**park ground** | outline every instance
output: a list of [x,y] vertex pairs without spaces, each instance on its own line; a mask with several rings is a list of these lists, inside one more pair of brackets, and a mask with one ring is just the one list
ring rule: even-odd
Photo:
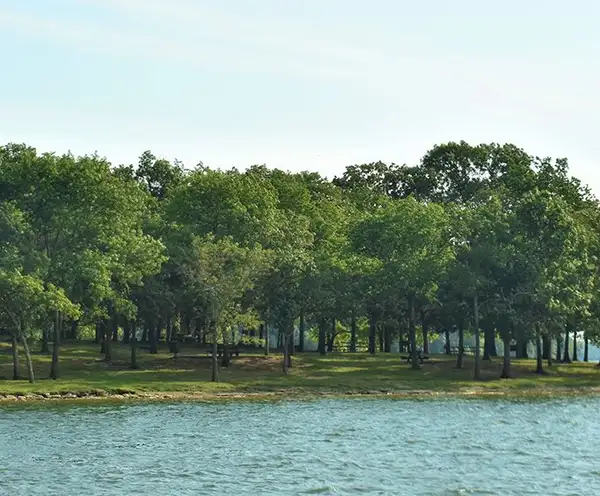
[[[143,350],[138,352],[139,370],[131,370],[128,365],[129,347],[114,343],[114,361],[110,365],[103,361],[97,344],[67,343],[61,349],[61,378],[55,381],[48,379],[51,356],[37,353],[33,355],[36,381],[33,385],[24,380],[12,380],[12,355],[8,344],[0,342],[0,402],[69,399],[146,400],[187,400],[308,398],[320,396],[381,395],[400,397],[460,396],[469,397],[540,397],[600,393],[600,369],[593,363],[554,364],[543,377],[535,373],[535,360],[513,360],[512,379],[499,380],[502,358],[498,357],[491,362],[482,362],[483,381],[472,381],[472,357],[465,357],[464,369],[456,369],[456,357],[434,355],[416,372],[397,354],[381,354],[370,356],[364,353],[341,353],[321,357],[315,353],[297,354],[293,359],[293,366],[288,376],[282,374],[280,354],[244,353],[234,358],[229,368],[220,368],[219,383],[211,382],[211,361],[204,349],[192,348],[182,350],[176,359],[164,349],[154,356]],[[21,357],[22,376],[26,376],[24,356]]]

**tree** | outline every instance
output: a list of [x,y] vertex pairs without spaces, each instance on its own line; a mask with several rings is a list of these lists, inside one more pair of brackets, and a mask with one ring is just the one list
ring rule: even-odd
[[356,249],[360,252],[381,260],[386,286],[390,292],[407,301],[409,316],[409,333],[413,369],[420,369],[416,348],[416,325],[415,306],[419,297],[431,298],[437,289],[439,281],[448,269],[454,255],[450,240],[450,218],[442,206],[434,204],[422,204],[411,198],[399,200],[357,225],[352,234]]

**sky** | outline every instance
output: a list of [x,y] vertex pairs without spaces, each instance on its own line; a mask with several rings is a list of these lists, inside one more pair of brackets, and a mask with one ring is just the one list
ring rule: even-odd
[[24,142],[44,151],[101,154],[116,164],[133,164],[146,148],[161,157],[225,168],[262,164],[294,171],[312,170],[330,177],[341,174],[347,165],[376,161],[415,164],[434,144],[452,141],[513,143],[538,156],[569,157],[572,172],[599,193],[600,119],[600,3],[595,0],[504,0],[500,2],[469,0],[0,0],[0,143]]

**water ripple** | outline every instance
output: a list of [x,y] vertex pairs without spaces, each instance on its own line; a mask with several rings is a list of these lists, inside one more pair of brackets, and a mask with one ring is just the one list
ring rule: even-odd
[[597,468],[595,443],[600,436],[600,424],[596,420],[600,399],[587,399],[548,402],[484,401],[446,401],[327,400],[310,402],[203,404],[174,404],[92,407],[0,408],[0,494],[31,495],[136,495],[239,494],[262,495],[336,494],[427,495],[545,495],[600,494],[600,473]]

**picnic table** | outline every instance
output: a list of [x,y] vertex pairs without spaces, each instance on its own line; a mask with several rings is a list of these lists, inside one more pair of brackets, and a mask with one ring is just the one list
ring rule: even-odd
[[[417,355],[418,359],[421,364],[424,363],[425,360],[429,360],[429,356],[423,354],[421,350],[417,350]],[[408,363],[410,363],[412,359],[412,355],[409,351],[409,353],[410,354],[401,356],[401,359],[405,360]]]
[[[234,356],[239,357],[240,355],[240,350],[238,344],[228,346],[228,352],[230,356]],[[217,349],[217,357],[222,357],[224,352],[224,347],[222,344],[218,344]],[[211,343],[207,346],[206,353],[211,356],[213,352],[213,347]]]

